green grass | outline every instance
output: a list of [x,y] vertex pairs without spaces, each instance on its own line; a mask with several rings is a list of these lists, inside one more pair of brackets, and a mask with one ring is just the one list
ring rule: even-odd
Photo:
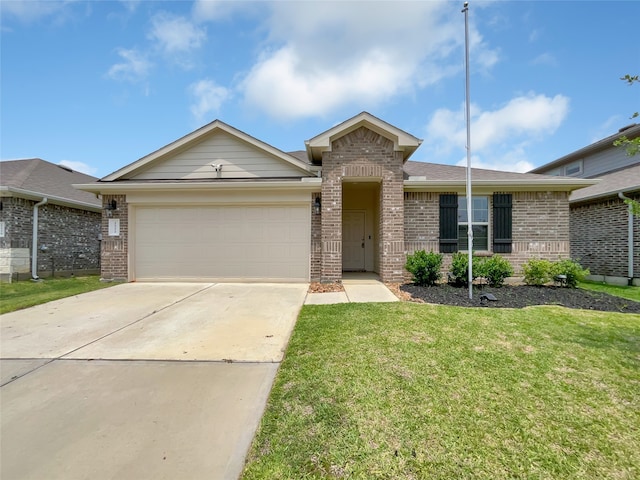
[[45,279],[38,282],[33,282],[29,280],[10,283],[0,283],[0,314],[6,313],[70,296],[104,288],[114,285],[113,283],[100,282],[99,276],[89,276],[85,277],[78,277]]
[[303,307],[248,458],[242,479],[293,479],[322,478],[376,479],[576,479],[640,479],[640,315],[571,310],[560,307],[535,307],[518,310],[461,308],[401,303],[393,304],[350,304]]
[[584,289],[596,291],[605,293],[640,302],[640,287],[632,286],[620,286],[610,285],[598,282],[592,282],[584,281],[579,283],[579,287]]

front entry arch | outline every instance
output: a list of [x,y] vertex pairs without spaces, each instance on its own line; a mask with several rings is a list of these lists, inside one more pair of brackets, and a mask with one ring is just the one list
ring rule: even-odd
[[378,272],[379,261],[378,256],[379,248],[378,244],[380,183],[376,182],[343,182],[342,239],[342,271],[357,271]]

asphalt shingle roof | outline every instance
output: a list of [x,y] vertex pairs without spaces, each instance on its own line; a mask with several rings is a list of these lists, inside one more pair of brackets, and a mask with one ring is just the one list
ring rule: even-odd
[[[405,180],[410,176],[424,176],[427,180],[444,181],[464,181],[466,178],[466,167],[411,161],[407,161],[404,166]],[[478,180],[518,180],[522,181],[531,180],[538,180],[551,177],[550,176],[538,174],[509,172],[485,169],[471,168],[471,174],[473,179]]]
[[640,163],[599,177],[600,183],[574,191],[570,197],[570,202],[576,202],[613,195],[617,195],[618,192],[623,192],[640,191]]
[[95,194],[75,189],[72,184],[92,183],[99,180],[95,177],[77,172],[62,166],[51,163],[38,158],[31,159],[4,161],[0,162],[0,186],[24,190],[36,195],[57,197],[68,201],[89,204],[100,207],[102,202],[96,198]]

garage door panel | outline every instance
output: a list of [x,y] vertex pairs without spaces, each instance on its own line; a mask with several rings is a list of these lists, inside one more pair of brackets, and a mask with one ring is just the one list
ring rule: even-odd
[[310,209],[308,205],[288,206],[267,205],[244,206],[136,207],[134,270],[135,278],[140,280],[149,279],[231,279],[299,281],[309,281],[310,224]]

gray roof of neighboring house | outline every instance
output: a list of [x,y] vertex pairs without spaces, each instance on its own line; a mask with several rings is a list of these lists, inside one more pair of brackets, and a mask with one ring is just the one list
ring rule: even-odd
[[579,202],[615,195],[619,192],[627,192],[640,191],[640,163],[611,173],[599,176],[600,182],[594,185],[574,191],[570,196],[570,202],[573,203]]
[[632,139],[640,136],[640,124],[633,124],[622,128],[616,133],[582,148],[553,161],[531,170],[530,173],[540,173],[551,170],[555,168],[599,151],[605,150],[609,148],[614,148],[613,142],[624,135],[629,139]]
[[88,183],[98,181],[96,177],[77,172],[65,167],[48,162],[38,158],[30,159],[4,161],[0,162],[0,190],[7,191],[16,196],[28,197],[46,197],[53,203],[64,204],[78,208],[86,207],[88,209],[96,211],[101,208],[101,201],[96,198],[95,194],[75,189],[72,184]]

